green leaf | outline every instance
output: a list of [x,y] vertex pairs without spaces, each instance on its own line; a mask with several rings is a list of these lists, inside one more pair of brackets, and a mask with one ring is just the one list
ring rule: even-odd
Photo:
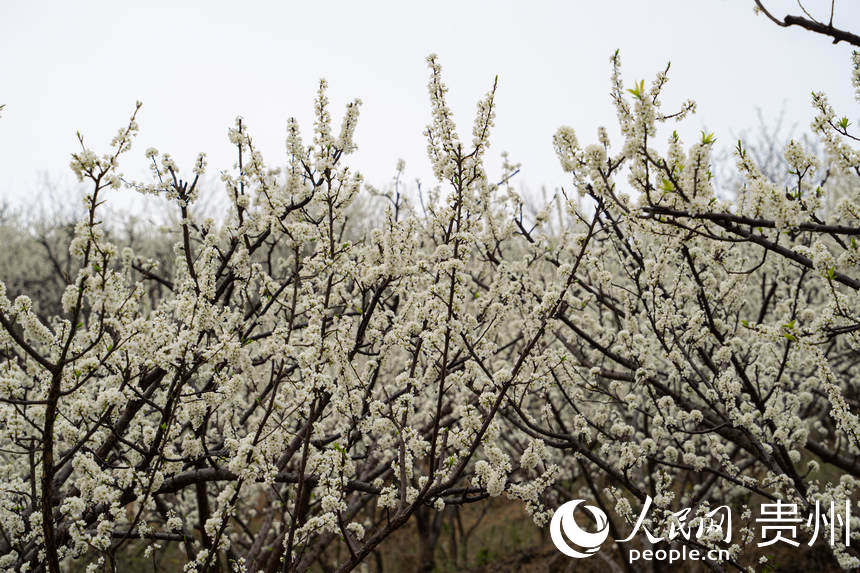
[[634,84],[634,88],[626,90],[634,96],[639,99],[643,99],[645,94],[645,84],[644,80],[640,80],[640,82]]

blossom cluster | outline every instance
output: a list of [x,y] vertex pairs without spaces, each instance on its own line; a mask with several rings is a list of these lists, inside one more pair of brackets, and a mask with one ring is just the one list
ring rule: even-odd
[[[0,568],[58,572],[62,564],[81,559],[92,572],[114,562],[128,544],[144,543],[149,554],[175,544],[188,572],[304,570],[317,561],[352,570],[405,523],[501,495],[520,502],[540,526],[572,488],[618,516],[619,529],[653,498],[648,527],[658,536],[672,528],[677,506],[703,516],[715,505],[779,498],[806,510],[818,503],[854,504],[860,478],[857,391],[860,309],[860,158],[848,129],[821,94],[813,94],[814,128],[827,153],[821,158],[793,140],[783,150],[788,173],[778,183],[765,175],[740,142],[735,155],[741,183],[729,194],[719,193],[711,171],[715,136],[705,133],[688,147],[675,130],[660,139],[665,125],[695,112],[692,100],[669,114],[661,106],[669,68],[625,90],[618,52],[612,56],[611,92],[623,142],[613,147],[606,129],[599,129],[596,143],[582,147],[573,128],[560,128],[552,143],[580,196],[560,193],[532,215],[510,181],[519,168],[505,156],[500,177],[490,178],[484,164],[495,116],[496,83],[478,103],[470,141],[459,136],[437,58],[429,56],[431,121],[425,132],[437,186],[412,195],[401,188],[406,166],[399,162],[393,186],[370,188],[346,160],[355,149],[360,100],[348,104],[339,131],[334,131],[325,81],[318,86],[313,134],[305,140],[296,120],[288,121],[284,166],[267,165],[243,118],[227,131],[237,162],[219,175],[228,206],[219,218],[202,217],[196,209],[208,178],[203,154],[186,171],[167,153],[149,148],[150,181],[128,181],[118,170],[137,130],[136,111],[102,155],[81,142],[70,166],[88,188],[83,216],[65,245],[70,262],[49,305],[0,284]],[[158,256],[106,233],[102,205],[116,189],[170,204],[176,218],[163,234],[170,247]],[[747,526],[728,551],[735,565],[752,530]],[[843,567],[859,564],[844,543],[832,549]],[[860,90],[860,56],[854,56],[854,86]]]

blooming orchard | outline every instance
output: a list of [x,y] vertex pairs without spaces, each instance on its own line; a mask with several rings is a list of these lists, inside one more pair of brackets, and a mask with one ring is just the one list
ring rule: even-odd
[[[651,495],[669,526],[672,507],[693,507],[700,515],[720,503],[749,503],[752,496],[792,501],[807,511],[817,502],[842,504],[852,499],[860,472],[854,460],[860,446],[856,388],[858,340],[858,205],[860,186],[860,156],[846,141],[853,139],[821,93],[812,96],[818,114],[811,125],[826,144],[826,165],[793,140],[784,151],[790,186],[764,178],[740,141],[735,156],[742,183],[730,198],[720,198],[713,189],[709,158],[715,138],[707,133],[687,149],[673,130],[662,154],[656,149],[661,125],[680,119],[695,108],[690,102],[671,115],[662,111],[661,96],[667,78],[662,72],[647,89],[643,81],[624,91],[618,54],[613,57],[612,92],[624,141],[616,155],[602,131],[599,144],[580,148],[572,129],[560,128],[554,142],[563,165],[572,175],[577,189],[605,211],[582,266],[588,272],[571,292],[558,336],[574,358],[568,363],[570,387],[548,388],[545,400],[553,405],[551,418],[531,428],[555,447],[572,449],[590,461],[581,471],[608,474],[610,486],[605,494],[592,493],[623,516],[631,515],[631,502]],[[842,566],[860,564],[841,545],[833,549]],[[735,558],[757,532],[745,526],[740,543],[731,547]],[[860,87],[860,54],[854,52],[853,82]],[[836,469],[837,479],[822,471],[822,462]],[[571,418],[580,422],[576,430],[569,428]]]
[[[429,157],[440,186],[414,198],[396,185],[369,193],[382,207],[368,223],[356,222],[356,204],[369,189],[348,164],[361,101],[348,104],[339,131],[334,130],[324,81],[318,90],[312,139],[305,141],[295,121],[288,122],[285,168],[266,165],[241,118],[229,132],[238,161],[221,175],[230,210],[220,219],[198,217],[194,210],[208,164],[202,155],[187,171],[160,150],[146,150],[153,176],[146,182],[127,181],[118,169],[137,132],[136,111],[103,154],[82,143],[70,166],[87,187],[86,212],[67,247],[73,261],[54,300],[56,314],[0,283],[0,567],[57,572],[74,560],[116,569],[124,545],[146,543],[148,552],[181,550],[187,571],[302,571],[317,562],[350,571],[411,518],[500,495],[519,500],[541,526],[574,487],[608,511],[613,539],[625,537],[646,499],[654,499],[646,526],[655,533],[667,530],[677,506],[703,515],[719,504],[779,499],[803,507],[854,501],[860,476],[857,378],[860,328],[860,158],[848,120],[840,119],[823,94],[813,94],[814,128],[827,153],[823,160],[793,141],[785,149],[790,187],[764,177],[740,142],[735,155],[742,182],[731,196],[717,195],[711,177],[712,134],[687,146],[665,126],[695,111],[692,101],[669,113],[660,104],[668,73],[625,89],[615,53],[611,84],[622,140],[611,146],[606,130],[584,148],[571,128],[559,129],[553,144],[579,195],[562,193],[531,219],[509,181],[518,168],[506,160],[497,178],[483,168],[494,120],[495,85],[478,104],[470,141],[458,136],[436,58],[429,57],[432,120],[426,131]],[[114,193],[135,191],[163,198],[177,214],[170,257],[154,257],[113,240],[104,228],[100,207]],[[743,546],[756,532],[744,524],[725,565],[739,565]],[[832,552],[845,568],[860,563],[845,546],[836,544]],[[852,80],[860,98],[860,55],[854,54]],[[680,540],[699,547],[719,547],[719,538]]]

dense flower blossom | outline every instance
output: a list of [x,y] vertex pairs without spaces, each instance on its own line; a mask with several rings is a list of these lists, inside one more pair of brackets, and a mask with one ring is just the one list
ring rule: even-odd
[[[176,543],[186,558],[185,571],[304,570],[319,559],[352,570],[408,519],[503,495],[519,501],[541,526],[572,486],[612,514],[613,527],[627,529],[649,495],[654,502],[647,526],[658,537],[677,527],[679,506],[701,516],[719,504],[778,498],[808,508],[817,502],[854,503],[860,474],[856,377],[860,344],[860,254],[860,153],[823,94],[813,94],[814,126],[827,154],[821,159],[794,140],[784,150],[789,187],[766,176],[739,142],[735,159],[742,182],[730,197],[717,193],[711,168],[715,136],[704,132],[690,146],[664,127],[696,111],[690,100],[670,114],[661,106],[670,68],[625,90],[618,52],[612,56],[611,92],[623,141],[612,144],[605,128],[584,148],[572,127],[559,128],[552,143],[579,196],[560,193],[530,217],[510,181],[519,168],[505,156],[501,175],[490,178],[484,164],[494,120],[496,82],[479,102],[468,145],[458,133],[436,56],[430,56],[428,155],[439,184],[415,197],[401,190],[402,161],[391,189],[369,188],[349,165],[361,101],[350,102],[336,133],[324,80],[318,86],[313,137],[303,138],[296,120],[288,121],[284,167],[267,165],[242,117],[227,131],[237,163],[220,174],[229,209],[218,221],[196,213],[208,165],[203,154],[185,171],[168,153],[146,149],[152,180],[129,182],[118,171],[137,131],[136,110],[102,155],[81,142],[70,167],[88,186],[85,213],[66,245],[72,263],[49,315],[0,281],[0,567],[57,571],[63,561],[87,558],[90,571],[112,562],[122,545],[144,539],[150,553]],[[104,229],[101,206],[110,187],[160,197],[176,212],[167,253],[158,259],[133,244],[120,246]],[[729,553],[735,565],[752,530],[747,515]],[[859,564],[842,544],[833,552],[845,568]],[[860,91],[860,56],[854,55],[854,87]],[[715,548],[722,539],[712,535],[698,541]]]

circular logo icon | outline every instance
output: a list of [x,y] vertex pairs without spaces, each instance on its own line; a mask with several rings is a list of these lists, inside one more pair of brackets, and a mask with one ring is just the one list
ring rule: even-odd
[[[608,519],[605,513],[598,507],[591,505],[583,505],[584,509],[588,511],[596,522],[598,531],[592,533],[584,530],[575,522],[574,511],[585,500],[572,500],[563,504],[555,511],[550,524],[550,532],[553,543],[561,552],[570,557],[579,558],[589,557],[598,551],[599,547],[608,536]],[[582,550],[580,552],[569,545],[565,537]]]

